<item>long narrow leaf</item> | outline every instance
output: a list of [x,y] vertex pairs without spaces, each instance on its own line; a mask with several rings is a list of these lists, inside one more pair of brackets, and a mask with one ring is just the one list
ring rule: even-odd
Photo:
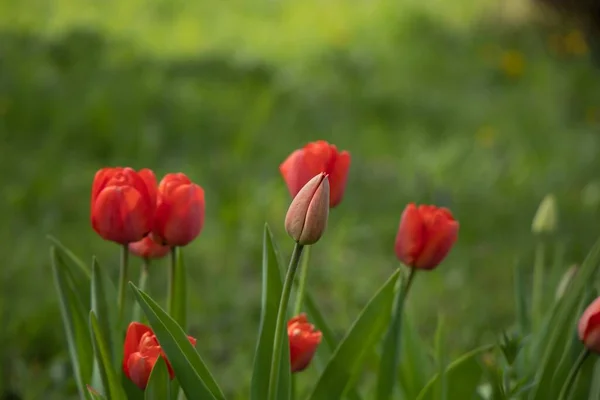
[[427,383],[434,372],[433,364],[429,355],[430,347],[426,345],[419,335],[414,326],[408,313],[404,318],[402,326],[402,338],[403,358],[400,362],[400,368],[398,378],[401,390],[404,395],[403,399],[415,399]]
[[[261,318],[252,374],[250,400],[263,400],[267,398],[272,352],[272,345],[274,341],[274,333],[282,287],[282,281],[280,271],[283,267],[279,264],[279,260],[272,234],[267,224],[265,224],[263,236],[262,277]],[[280,365],[284,366],[283,361]],[[280,377],[282,372],[280,369]]]
[[116,372],[113,368],[107,343],[97,319],[93,311],[90,311],[89,319],[94,353],[99,366],[105,391],[109,400],[128,400],[122,387],[121,383]]
[[89,393],[84,385],[91,380],[93,360],[93,352],[91,343],[89,339],[89,333],[83,312],[84,312],[76,296],[70,289],[65,277],[65,268],[62,261],[58,255],[54,245],[50,250],[50,255],[55,285],[58,293],[59,299],[60,310],[66,337],[74,375],[81,398],[87,398]]
[[145,400],[171,400],[170,383],[170,379],[167,366],[163,358],[159,357],[152,369],[145,392]]
[[328,400],[341,398],[365,356],[375,343],[380,339],[390,315],[394,296],[394,287],[400,272],[396,271],[379,290],[368,303],[355,321],[350,329],[338,346],[320,377],[309,399],[314,400]]
[[72,261],[78,268],[87,278],[91,278],[91,271],[87,264],[85,263],[71,251],[65,246],[56,238],[54,236],[48,235],[47,238],[53,243],[53,247],[64,255]]
[[94,312],[102,335],[105,339],[111,364],[115,370],[119,370],[120,362],[119,356],[122,350],[122,342],[117,327],[116,314],[114,311],[116,308],[116,291],[112,283],[100,266],[95,256],[92,261],[91,290],[91,308]]
[[[471,399],[475,394],[483,372],[482,368],[478,359],[480,355],[492,349],[493,345],[487,345],[469,352],[450,364],[446,370],[447,380],[447,399],[452,400],[457,399]],[[435,396],[435,388],[438,383],[441,375],[438,373],[431,379],[418,396],[417,400],[437,400]]]
[[575,327],[572,322],[586,285],[594,279],[600,259],[600,241],[597,241],[578,272],[574,277],[570,287],[557,304],[554,310],[548,326],[548,333],[547,340],[540,347],[541,352],[537,355],[541,361],[537,365],[536,384],[530,395],[530,399],[537,400],[546,400],[553,397],[553,376],[563,355],[566,343]]
[[220,400],[224,399],[224,395],[203,361],[192,345],[183,329],[153,300],[149,296],[138,289],[132,282],[128,283],[132,289],[150,324],[177,377],[182,389],[189,399],[215,399]]

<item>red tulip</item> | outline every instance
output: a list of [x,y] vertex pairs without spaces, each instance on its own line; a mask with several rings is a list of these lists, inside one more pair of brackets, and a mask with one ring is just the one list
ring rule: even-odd
[[395,251],[399,260],[408,266],[415,268],[429,270],[435,268],[448,254],[457,238],[459,224],[448,209],[429,205],[420,205],[418,208],[412,203],[407,206],[402,214],[395,243]]
[[597,353],[600,353],[600,296],[590,304],[584,312],[579,320],[578,329],[579,338],[584,344],[586,348]]
[[185,246],[198,236],[203,226],[205,211],[205,205],[204,190],[198,185],[193,183],[182,173],[173,173],[165,176],[160,183],[158,189],[157,206],[155,214],[153,233],[153,239],[160,243],[175,246]]
[[94,229],[104,239],[123,244],[139,241],[151,231],[156,199],[156,182],[153,172],[147,169],[135,172],[132,168],[105,168],[98,171],[94,178],[91,196],[91,222]]
[[307,182],[319,173],[323,172],[329,175],[330,191],[330,207],[335,207],[340,203],[343,197],[347,179],[351,159],[350,154],[346,151],[338,151],[336,146],[332,145],[325,141],[321,140],[306,145],[301,149],[294,151],[280,166],[280,171],[287,185],[291,196],[295,197],[300,190],[305,186]]
[[[124,355],[122,365],[125,376],[138,386],[141,390],[145,390],[151,372],[153,367],[160,356],[165,360],[171,380],[175,376],[172,368],[169,362],[161,348],[151,328],[138,322],[131,322],[128,328],[124,344]],[[188,336],[190,342],[194,347],[196,344],[196,339],[192,337]]]
[[287,329],[289,341],[291,370],[293,372],[299,372],[305,369],[309,364],[313,357],[322,338],[322,333],[316,330],[312,324],[308,323],[306,315],[303,313],[289,320]]
[[167,255],[170,251],[171,247],[162,245],[157,243],[148,236],[139,241],[129,244],[129,251],[139,257],[147,259],[158,259],[163,257]]

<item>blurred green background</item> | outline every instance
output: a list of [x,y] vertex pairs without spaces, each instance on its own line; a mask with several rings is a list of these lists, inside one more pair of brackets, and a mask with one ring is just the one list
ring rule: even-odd
[[[548,13],[532,8],[526,0],[442,1],[390,0],[268,1],[90,0],[0,0],[0,118],[2,186],[0,253],[4,261],[0,271],[0,392],[28,399],[60,399],[75,396],[48,258],[48,234],[54,235],[81,257],[90,260],[93,253],[117,276],[118,247],[99,238],[89,224],[89,194],[94,171],[105,166],[151,167],[159,175],[182,170],[207,191],[207,221],[201,236],[184,250],[189,272],[191,334],[198,338],[198,347],[229,396],[245,399],[259,320],[261,231],[265,220],[272,226],[287,259],[292,246],[283,229],[283,219],[290,199],[277,167],[290,152],[312,140],[325,139],[352,153],[352,164],[344,202],[331,213],[328,232],[314,250],[308,285],[340,336],[364,304],[398,264],[392,247],[400,214],[408,201],[449,206],[461,224],[458,244],[438,271],[418,276],[408,307],[425,338],[431,338],[439,313],[445,316],[449,344],[455,354],[491,339],[514,321],[512,270],[516,261],[530,271],[534,240],[529,226],[538,204],[548,192],[557,195],[560,217],[556,251],[564,251],[564,266],[581,260],[600,233],[600,78],[589,45],[581,31],[555,22]],[[166,261],[153,264],[150,292],[162,299]],[[301,379],[314,379],[310,369]]]

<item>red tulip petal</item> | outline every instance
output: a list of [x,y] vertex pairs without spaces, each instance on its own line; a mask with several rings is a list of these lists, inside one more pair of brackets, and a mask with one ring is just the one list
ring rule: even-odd
[[148,332],[152,332],[150,327],[138,322],[131,322],[128,327],[124,343],[123,358],[123,368],[126,375],[129,376],[127,363],[130,357],[133,353],[138,352],[139,348],[139,344],[141,339],[144,334]]
[[307,168],[305,163],[303,150],[295,150],[280,166],[280,171],[285,181],[292,198],[294,198],[304,185],[318,173],[311,174]]
[[410,203],[405,209],[402,214],[395,243],[395,251],[398,258],[401,262],[409,266],[413,266],[425,243],[425,227],[417,208],[414,203]]
[[157,259],[161,258],[165,256],[170,252],[171,248],[170,246],[164,246],[156,242],[149,237],[151,236],[146,236],[140,241],[129,244],[129,251],[139,257],[147,259]]
[[335,207],[340,203],[343,197],[345,190],[351,159],[350,155],[347,151],[343,151],[338,154],[335,164],[329,176],[331,192],[330,193],[330,207]]
[[106,185],[114,175],[118,172],[122,170],[122,168],[104,168],[97,171],[94,177],[92,188],[91,199],[92,209],[94,203],[100,192]]
[[144,182],[146,187],[152,203],[155,204],[157,200],[157,182],[156,177],[153,171],[149,169],[145,168],[146,169],[142,169],[137,173]]
[[156,362],[157,357],[151,358],[143,355],[139,353],[133,353],[129,358],[127,362],[127,370],[126,374],[132,382],[142,390],[145,390],[153,367]]
[[435,213],[429,224],[426,224],[426,238],[425,245],[415,262],[415,268],[431,269],[440,264],[450,251],[457,238],[459,226],[458,222],[453,220],[449,220],[447,216],[441,213]]
[[188,184],[179,186],[169,194],[163,197],[156,211],[154,233],[170,245],[175,246],[182,246],[186,245],[199,235],[203,226],[205,213],[205,205],[204,190],[199,186],[195,184]]

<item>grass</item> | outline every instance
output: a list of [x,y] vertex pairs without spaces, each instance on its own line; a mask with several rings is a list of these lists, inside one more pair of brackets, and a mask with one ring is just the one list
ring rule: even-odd
[[[530,270],[534,240],[529,227],[538,203],[548,192],[556,193],[560,214],[558,243],[565,247],[564,266],[580,261],[598,235],[600,190],[597,129],[600,118],[600,85],[586,46],[569,30],[550,29],[527,22],[507,24],[488,19],[482,8],[462,2],[448,10],[439,2],[424,11],[414,2],[282,2],[269,5],[245,1],[208,7],[208,3],[158,2],[143,11],[139,2],[77,2],[64,0],[50,4],[30,0],[27,8],[14,2],[0,2],[0,133],[3,145],[0,254],[4,255],[0,309],[4,389],[23,393],[24,398],[63,398],[70,388],[67,359],[48,263],[46,233],[55,235],[84,259],[94,254],[116,274],[118,248],[99,239],[89,227],[89,192],[94,171],[107,164],[154,168],[158,175],[182,170],[207,190],[207,222],[201,237],[184,251],[190,273],[191,331],[227,393],[244,399],[259,315],[261,226],[270,222],[286,255],[293,247],[282,226],[289,199],[276,167],[292,150],[311,140],[325,139],[351,151],[353,158],[346,198],[331,215],[328,233],[314,250],[309,285],[340,335],[369,297],[397,265],[392,248],[400,214],[407,201],[426,202],[449,206],[461,223],[459,242],[446,263],[436,273],[424,274],[417,280],[408,306],[422,332],[430,338],[442,312],[455,353],[492,339],[514,320],[511,267],[518,261]],[[152,294],[161,298],[166,263],[155,264],[149,281]]]

